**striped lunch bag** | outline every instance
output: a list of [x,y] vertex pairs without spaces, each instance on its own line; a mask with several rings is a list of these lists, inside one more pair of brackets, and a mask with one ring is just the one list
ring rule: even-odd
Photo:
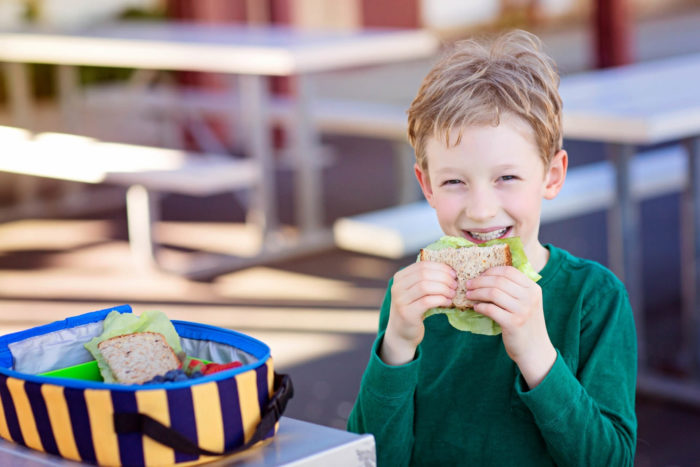
[[185,381],[144,385],[127,385],[102,382],[92,355],[83,347],[86,342],[103,332],[102,322],[109,312],[131,313],[128,304],[85,314],[0,337],[0,437],[36,450],[58,455],[68,459],[102,465],[117,466],[188,465],[211,461],[214,457],[242,451],[275,435],[278,421],[293,393],[289,376],[275,374],[269,347],[260,341],[234,331],[192,322],[172,321],[187,356],[217,362],[241,361],[241,367]]

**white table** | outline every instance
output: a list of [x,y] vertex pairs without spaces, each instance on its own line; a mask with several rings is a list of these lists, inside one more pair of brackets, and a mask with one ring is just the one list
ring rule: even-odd
[[[278,432],[272,441],[253,448],[246,452],[223,458],[206,465],[215,466],[229,466],[234,465],[244,467],[280,466],[353,466],[362,467],[376,464],[375,445],[373,435],[359,435],[282,416]],[[0,439],[0,465],[9,466],[57,466],[68,467],[90,465],[64,459],[56,456],[32,450]]]
[[567,138],[606,142],[610,148],[610,157],[616,168],[616,201],[609,213],[609,246],[611,267],[626,283],[635,314],[639,338],[639,353],[640,387],[700,404],[700,386],[656,377],[648,372],[645,346],[641,275],[641,250],[639,216],[639,207],[632,197],[630,170],[632,158],[639,146],[678,141],[684,142],[688,152],[689,182],[686,189],[686,208],[683,214],[682,225],[683,241],[682,268],[685,322],[684,329],[688,356],[696,373],[700,368],[700,276],[700,172],[700,85],[700,55],[689,55],[577,75],[563,79],[560,89],[564,104],[564,133]]
[[[159,259],[158,246],[152,227],[160,220],[157,194],[168,192],[201,197],[227,193],[237,189],[247,189],[260,183],[261,172],[252,159],[235,159],[216,154],[194,153],[172,149],[103,142],[87,137],[57,133],[30,134],[27,130],[0,126],[0,139],[4,150],[0,154],[0,172],[11,173],[91,184],[123,185],[126,189],[126,208],[129,242],[135,264],[142,267],[158,266],[184,276],[197,276],[219,266],[222,256],[207,254],[189,254],[185,267],[168,267]],[[243,257],[238,261],[243,264]]]
[[276,211],[268,119],[269,96],[267,77],[272,76],[295,76],[295,114],[292,139],[295,158],[295,198],[296,220],[302,234],[297,244],[297,248],[330,244],[332,237],[323,224],[321,177],[316,130],[311,116],[312,80],[314,73],[422,58],[432,55],[439,46],[437,39],[427,32],[418,30],[367,30],[348,32],[305,32],[282,27],[255,27],[182,23],[123,22],[98,26],[75,32],[48,31],[36,29],[0,32],[0,62],[5,62],[10,100],[17,126],[31,126],[31,105],[24,63],[43,63],[59,65],[58,88],[62,102],[70,103],[76,80],[74,65],[210,72],[237,75],[242,115],[245,115],[247,152],[258,164],[265,175],[255,191],[248,219],[260,227],[267,239],[278,230]]

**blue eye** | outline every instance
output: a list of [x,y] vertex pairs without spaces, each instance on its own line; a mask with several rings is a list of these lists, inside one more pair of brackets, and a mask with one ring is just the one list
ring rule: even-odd
[[454,185],[462,183],[461,180],[457,179],[451,179],[450,180],[446,180],[444,183],[443,181],[443,185]]
[[504,181],[509,181],[516,180],[517,178],[517,176],[511,175],[505,175],[500,177],[500,179]]

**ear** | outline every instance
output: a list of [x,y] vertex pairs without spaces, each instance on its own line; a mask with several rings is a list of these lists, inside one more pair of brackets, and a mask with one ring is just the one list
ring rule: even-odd
[[560,191],[564,183],[566,176],[568,165],[568,155],[566,151],[562,149],[555,154],[550,163],[545,174],[545,180],[543,196],[546,199],[550,200],[556,197]]
[[414,171],[417,179],[424,195],[430,206],[433,206],[433,193],[429,178],[427,171],[423,171],[417,163],[414,166]]

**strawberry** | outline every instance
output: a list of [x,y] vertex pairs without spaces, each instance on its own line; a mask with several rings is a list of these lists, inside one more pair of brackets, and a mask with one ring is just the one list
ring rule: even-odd
[[236,361],[235,362],[225,363],[227,364],[212,363],[206,364],[200,371],[204,374],[202,375],[207,375],[211,374],[230,369],[236,368],[242,366],[242,362]]
[[197,371],[203,372],[203,369],[207,364],[202,361],[192,357],[187,357],[185,370],[188,375],[196,372]]

